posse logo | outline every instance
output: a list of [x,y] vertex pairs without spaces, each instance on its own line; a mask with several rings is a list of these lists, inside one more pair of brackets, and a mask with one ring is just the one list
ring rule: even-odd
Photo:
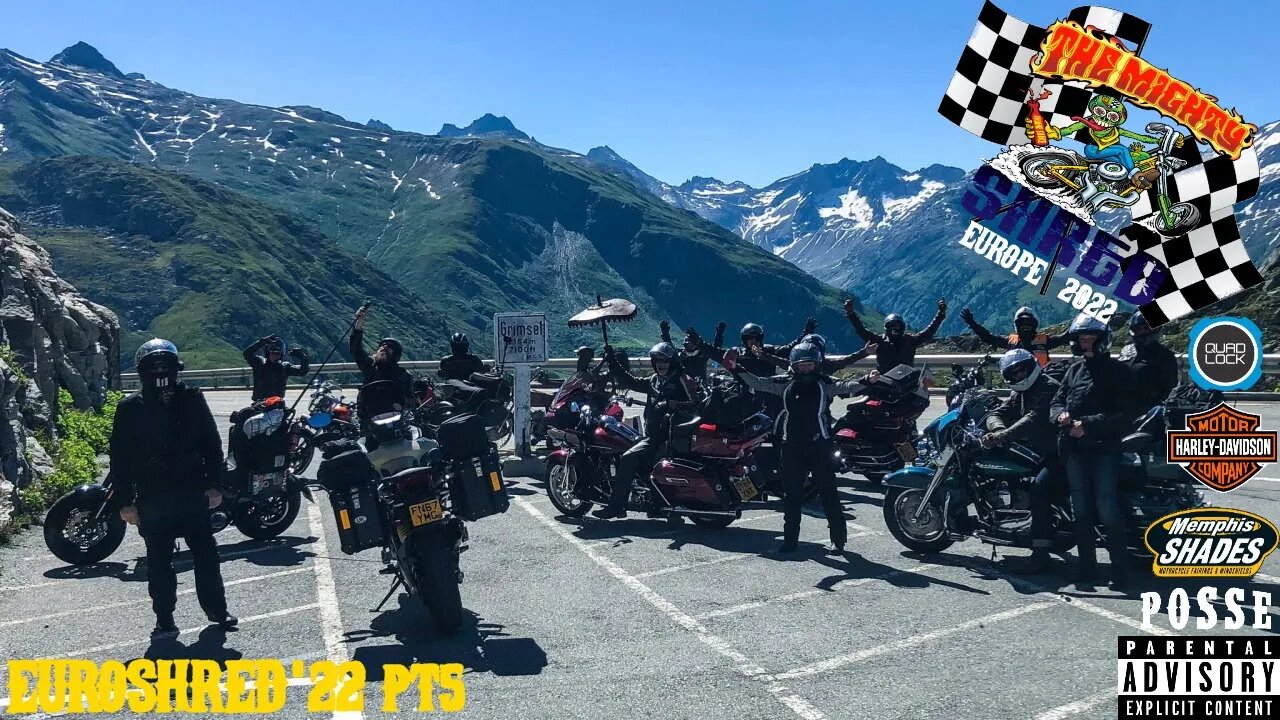
[[1259,515],[1231,508],[1207,507],[1177,511],[1158,519],[1148,527],[1144,535],[1144,542],[1154,557],[1153,574],[1160,577],[1250,577],[1258,572],[1266,557],[1276,549],[1280,536],[1275,525]]
[[1220,317],[1201,319],[1191,330],[1188,352],[1191,377],[1196,384],[1205,389],[1226,391],[1248,389],[1258,382],[1262,369],[1262,335],[1257,325],[1247,318]]
[[1259,472],[1266,463],[1277,462],[1277,433],[1273,431],[1259,431],[1261,417],[1220,403],[1216,408],[1186,416],[1186,430],[1172,430],[1168,432],[1168,462],[1182,465],[1190,475],[1215,491],[1228,492],[1240,486]]

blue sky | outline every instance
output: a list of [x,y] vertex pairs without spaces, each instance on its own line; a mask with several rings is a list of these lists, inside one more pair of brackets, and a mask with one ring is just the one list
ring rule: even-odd
[[[0,45],[42,61],[78,39],[91,43],[122,69],[195,94],[271,105],[304,104],[321,107],[360,122],[374,117],[401,129],[435,133],[444,121],[463,125],[487,111],[505,115],[541,142],[580,151],[605,143],[657,178],[678,183],[695,174],[762,185],[816,163],[881,156],[910,170],[936,162],[970,168],[992,149],[937,116],[936,109],[982,0],[800,1],[783,0],[599,2],[335,2],[88,2],[56,2],[5,2]],[[1280,3],[1118,0],[1107,5],[1139,14],[1155,25],[1143,56],[1216,95],[1258,125],[1280,118],[1280,96],[1259,68],[1274,66],[1270,55]],[[1027,21],[1042,25],[1080,3],[1000,0],[1000,6]],[[1230,24],[1233,9],[1248,8],[1239,26]],[[1206,14],[1209,7],[1225,9],[1222,18]]]

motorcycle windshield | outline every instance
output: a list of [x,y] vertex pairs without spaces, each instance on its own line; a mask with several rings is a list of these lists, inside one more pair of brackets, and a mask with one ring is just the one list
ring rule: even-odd
[[558,409],[565,400],[575,393],[585,389],[586,385],[586,380],[580,375],[576,374],[564,382],[553,398],[551,404],[551,409]]

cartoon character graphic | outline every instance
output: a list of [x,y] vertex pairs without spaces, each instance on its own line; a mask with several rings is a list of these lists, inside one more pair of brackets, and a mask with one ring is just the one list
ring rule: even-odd
[[[1072,116],[1073,123],[1060,128],[1046,123],[1036,110],[1042,96],[1032,98],[1032,111],[1025,120],[1025,131],[1032,144],[1012,147],[991,164],[1007,174],[1016,168],[1018,179],[1033,187],[1051,193],[1046,196],[1092,223],[1092,214],[1103,209],[1128,207],[1137,203],[1144,191],[1153,188],[1159,211],[1153,216],[1152,229],[1169,236],[1185,233],[1199,224],[1200,214],[1192,204],[1172,202],[1168,194],[1168,176],[1188,164],[1171,153],[1184,143],[1183,135],[1172,126],[1162,123],[1148,123],[1143,134],[1124,129],[1128,111],[1120,99],[1099,93],[1088,101],[1085,116]],[[1085,142],[1082,154],[1052,145],[1046,141],[1070,137],[1084,129],[1092,142]],[[1126,146],[1125,139],[1134,141]]]

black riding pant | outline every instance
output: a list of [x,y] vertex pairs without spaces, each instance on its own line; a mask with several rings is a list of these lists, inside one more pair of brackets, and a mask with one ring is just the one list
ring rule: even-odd
[[146,547],[148,587],[154,611],[157,616],[173,614],[176,605],[177,577],[173,566],[174,544],[177,538],[182,538],[191,552],[193,563],[197,598],[206,615],[217,618],[225,615],[227,608],[224,585],[220,571],[217,544],[210,525],[206,501],[202,494],[194,498],[146,504],[139,503],[139,529]]
[[784,509],[784,544],[794,544],[798,542],[802,510],[805,497],[805,482],[810,476],[821,500],[826,517],[831,540],[834,544],[843,546],[847,539],[847,529],[843,509],[835,483],[834,446],[830,440],[785,443],[781,448],[781,472],[785,488]]
[[648,470],[653,464],[655,455],[664,443],[651,437],[645,437],[627,451],[619,458],[616,475],[612,480],[609,508],[616,510],[625,510],[637,470]]

